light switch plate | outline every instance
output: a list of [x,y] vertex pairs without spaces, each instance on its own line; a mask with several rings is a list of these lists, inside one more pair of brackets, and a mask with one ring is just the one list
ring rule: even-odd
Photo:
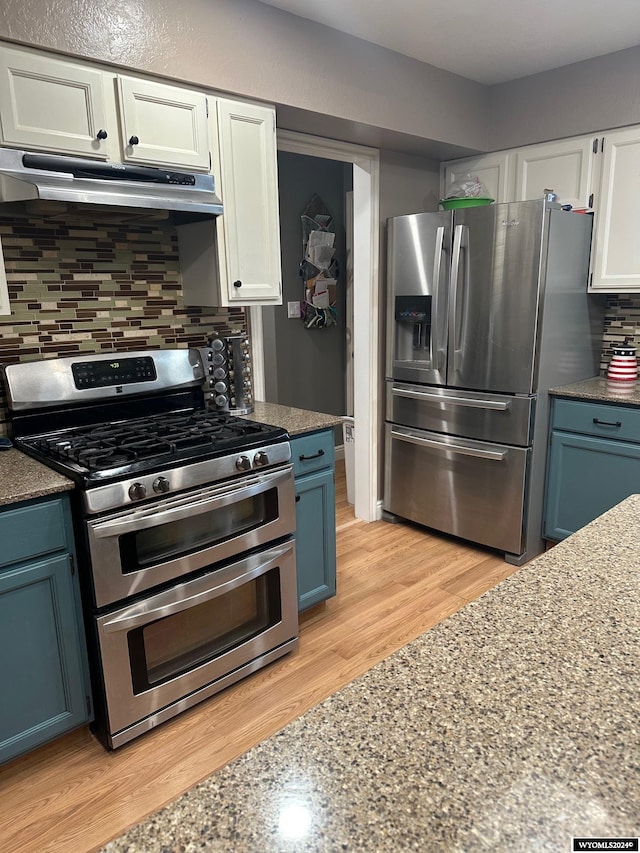
[[289,319],[300,319],[300,301],[289,301],[287,304],[288,315],[287,315]]

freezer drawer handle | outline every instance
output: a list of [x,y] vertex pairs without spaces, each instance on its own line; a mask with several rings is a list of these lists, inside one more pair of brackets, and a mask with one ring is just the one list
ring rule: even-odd
[[445,444],[439,441],[416,436],[412,434],[399,432],[395,430],[391,430],[391,437],[399,440],[441,451],[452,451],[464,455],[496,461],[503,461],[506,456],[506,452],[492,451],[477,449],[451,444]]
[[404,397],[412,399],[421,399],[438,402],[461,405],[470,407],[504,411],[509,409],[511,404],[510,401],[494,401],[471,398],[457,397],[445,397],[435,394],[431,394],[427,392],[415,391],[394,386],[392,392],[394,396]]

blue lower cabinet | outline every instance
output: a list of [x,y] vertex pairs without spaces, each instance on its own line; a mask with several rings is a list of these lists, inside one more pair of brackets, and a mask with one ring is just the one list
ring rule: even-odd
[[14,536],[24,538],[23,524],[30,524],[41,508],[43,517],[49,518],[52,512],[60,514],[62,529],[55,527],[50,538],[50,555],[40,555],[46,548],[40,532],[34,531],[38,557],[7,564],[5,555],[0,556],[0,679],[3,697],[0,707],[0,763],[9,760],[88,721],[90,717],[87,658],[82,623],[67,496],[53,498],[49,507],[46,502],[14,505],[0,513],[0,529],[11,518]]
[[558,541],[565,538],[632,494],[640,492],[640,444],[552,430],[548,465],[544,533],[545,538]]
[[335,518],[334,451],[333,429],[291,439],[292,459],[294,466],[296,498],[296,555],[299,611],[304,610],[336,595],[336,541]]

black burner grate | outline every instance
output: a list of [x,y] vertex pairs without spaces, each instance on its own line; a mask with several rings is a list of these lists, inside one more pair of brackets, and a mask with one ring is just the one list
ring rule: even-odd
[[87,471],[105,471],[144,462],[151,464],[170,462],[186,455],[191,459],[200,455],[209,456],[218,452],[239,450],[259,439],[268,441],[282,429],[207,410],[192,411],[153,415],[147,418],[115,423],[103,423],[73,428],[33,438],[29,442],[42,456],[63,463],[71,463]]

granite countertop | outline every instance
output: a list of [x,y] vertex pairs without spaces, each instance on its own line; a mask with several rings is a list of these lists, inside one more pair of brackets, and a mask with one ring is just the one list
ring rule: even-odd
[[342,423],[342,416],[325,414],[276,404],[260,402],[254,402],[254,411],[245,417],[249,419],[285,428],[291,436],[298,435],[322,429],[332,428]]
[[620,403],[630,406],[640,406],[640,382],[622,383],[609,383],[605,377],[599,376],[550,389],[549,393],[554,396],[613,403]]
[[247,853],[362,851],[368,853],[493,851],[570,851],[572,837],[634,837],[640,835],[640,496],[635,495],[536,559],[467,606],[106,847],[109,853],[155,853],[172,850]]
[[0,505],[6,505],[55,493],[72,490],[74,486],[73,482],[62,475],[15,449],[0,452]]

